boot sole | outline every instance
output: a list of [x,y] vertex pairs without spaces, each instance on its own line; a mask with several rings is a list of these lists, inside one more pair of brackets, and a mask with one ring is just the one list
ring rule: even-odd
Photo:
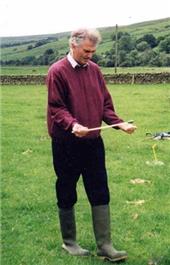
[[97,256],[98,258],[104,261],[116,262],[119,261],[125,261],[128,257],[129,256],[124,256],[115,258],[111,258],[104,256]]

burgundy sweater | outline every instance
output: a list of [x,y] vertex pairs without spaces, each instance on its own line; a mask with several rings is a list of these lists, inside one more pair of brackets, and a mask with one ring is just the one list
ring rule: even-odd
[[[111,97],[107,89],[101,72],[97,64],[90,61],[86,67],[73,68],[66,56],[65,57],[51,66],[48,72],[47,80],[48,94],[48,104],[47,115],[48,131],[50,136],[58,138],[70,135],[74,123],[77,122],[89,128],[102,126],[102,121],[110,125],[124,121],[119,118],[115,112]],[[100,131],[95,131],[90,133],[84,138],[94,138],[99,136]]]

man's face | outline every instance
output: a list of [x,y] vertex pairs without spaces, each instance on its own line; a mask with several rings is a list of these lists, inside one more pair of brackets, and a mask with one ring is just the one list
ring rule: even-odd
[[73,57],[78,63],[83,65],[84,64],[88,63],[88,62],[92,57],[96,50],[96,45],[88,39],[84,40],[79,46],[74,46],[73,44],[72,49],[73,53]]

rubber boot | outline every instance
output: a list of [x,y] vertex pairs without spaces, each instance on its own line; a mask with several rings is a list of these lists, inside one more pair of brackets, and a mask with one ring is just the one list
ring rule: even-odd
[[100,206],[96,206],[92,207],[92,211],[93,227],[97,245],[97,256],[98,256],[102,259],[107,260],[112,262],[121,261],[127,259],[127,253],[124,251],[119,251],[115,249],[112,245],[111,241],[110,222],[110,215],[109,206],[107,205],[102,205]]
[[91,253],[87,250],[80,247],[76,242],[76,232],[75,215],[74,208],[70,208],[72,209],[59,209],[59,217],[61,230],[63,241],[62,248],[66,250],[69,254],[77,256],[89,256],[90,254]]

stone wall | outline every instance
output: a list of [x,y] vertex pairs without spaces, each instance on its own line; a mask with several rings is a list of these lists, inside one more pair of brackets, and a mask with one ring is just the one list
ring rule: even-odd
[[170,73],[166,72],[168,73],[147,73],[129,74],[131,73],[123,74],[117,74],[109,75],[111,74],[104,75],[106,82],[116,84],[116,83],[121,84],[125,83],[128,84],[135,84],[133,83],[141,84],[158,83],[156,84],[163,83],[170,83]]
[[18,76],[12,75],[10,76],[6,75],[2,75],[1,78],[0,83],[5,85],[12,84],[20,85],[20,84],[25,85],[38,84],[36,85],[41,84],[45,84],[46,76],[44,75],[22,75]]
[[[107,83],[120,84],[125,84],[123,83],[129,84],[133,84],[138,83],[136,84],[141,84],[158,83],[156,84],[163,83],[170,83],[170,72],[165,72],[167,73],[153,73],[129,74],[131,73],[123,74],[105,74],[104,77]],[[16,75],[11,76],[3,75],[0,80],[0,84],[8,85],[9,84],[15,84],[19,85],[32,84],[38,85],[39,84],[45,84],[46,76],[44,75],[28,75],[14,76]]]

